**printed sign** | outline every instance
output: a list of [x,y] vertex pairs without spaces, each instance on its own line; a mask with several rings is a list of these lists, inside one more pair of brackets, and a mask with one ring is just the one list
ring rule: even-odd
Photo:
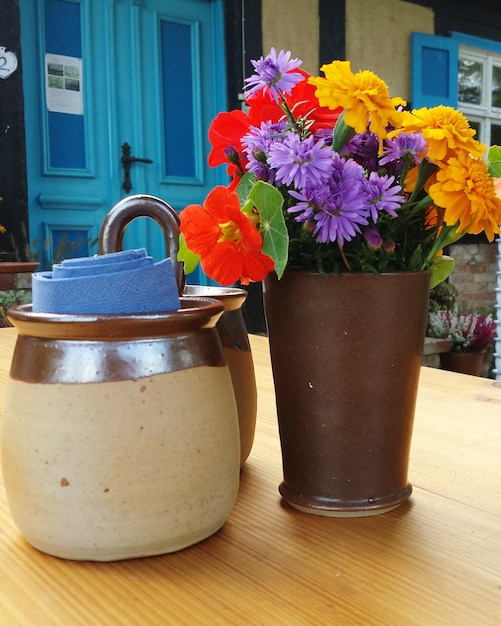
[[46,54],[45,60],[46,74],[46,103],[48,111],[79,115],[83,115],[83,96],[82,73],[82,59],[78,58],[52,54]]

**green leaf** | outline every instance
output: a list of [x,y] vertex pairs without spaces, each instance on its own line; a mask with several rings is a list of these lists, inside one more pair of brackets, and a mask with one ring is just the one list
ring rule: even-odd
[[192,273],[198,265],[200,260],[200,256],[194,253],[190,250],[188,248],[185,241],[184,235],[181,232],[179,239],[179,251],[177,256],[178,260],[184,262],[184,271],[185,275]]
[[239,198],[241,207],[244,212],[249,212],[253,210],[253,206],[248,207],[248,199],[253,187],[256,182],[256,178],[254,174],[250,173],[245,173],[247,174],[243,175],[236,189],[236,192]]
[[501,177],[501,147],[496,145],[490,147],[488,154],[487,164],[489,171],[490,175],[497,178]]
[[435,258],[431,266],[432,273],[431,280],[430,289],[447,279],[454,269],[455,265],[454,259],[446,255],[440,255]]
[[271,257],[275,264],[275,271],[278,277],[281,278],[286,267],[288,256],[288,234],[282,210],[284,200],[282,194],[274,187],[268,183],[261,181],[257,181],[249,194],[249,199],[258,211],[260,216],[260,231],[263,238],[263,253]]
[[346,111],[343,112],[337,121],[334,129],[333,142],[332,147],[334,151],[339,152],[344,146],[349,141],[354,137],[355,133],[354,129],[346,124],[344,120]]

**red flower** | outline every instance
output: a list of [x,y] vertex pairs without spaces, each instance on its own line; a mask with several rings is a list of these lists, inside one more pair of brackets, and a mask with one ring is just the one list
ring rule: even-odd
[[[290,94],[286,96],[286,103],[296,119],[307,116],[313,122],[312,133],[322,129],[333,129],[337,120],[342,112],[342,107],[332,110],[327,107],[321,107],[315,95],[316,87],[309,84],[307,80],[311,75],[298,67],[294,72],[302,74],[305,80],[296,84]],[[255,126],[260,126],[262,121],[269,121],[276,122],[284,116],[284,112],[278,103],[274,102],[270,95],[261,90],[249,98],[246,102],[250,105],[249,114],[250,122]]]
[[245,285],[252,281],[261,281],[274,267],[273,259],[262,253],[262,238],[256,227],[246,215],[241,211],[238,195],[222,186],[217,186],[209,193],[203,205],[190,205],[183,210],[180,215],[181,222],[180,229],[190,250],[201,257],[201,264],[205,273],[222,285],[231,285],[238,281]]
[[[238,109],[219,113],[213,120],[209,128],[208,137],[212,147],[208,157],[208,163],[212,168],[227,163],[227,172],[231,179],[229,189],[234,190],[245,171],[248,161],[241,142],[243,136],[248,133],[251,126],[259,127],[263,121],[270,121],[275,122],[284,117],[284,110],[266,91],[262,89],[248,97],[249,115]],[[305,79],[295,85],[290,95],[286,95],[286,101],[295,118],[305,116],[314,121],[311,128],[312,132],[322,129],[333,129],[342,109],[331,110],[327,107],[321,107],[315,95],[316,87],[307,83],[308,73],[299,68],[294,71],[303,75]]]
[[236,185],[247,163],[241,142],[242,137],[248,132],[250,125],[250,121],[247,115],[242,111],[237,109],[230,112],[221,112],[214,118],[209,128],[208,137],[212,147],[208,157],[208,163],[211,167],[215,167],[224,163],[228,163],[227,173],[233,180],[232,188]]

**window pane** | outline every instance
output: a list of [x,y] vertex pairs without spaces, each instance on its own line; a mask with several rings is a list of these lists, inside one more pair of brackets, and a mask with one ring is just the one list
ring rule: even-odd
[[497,108],[501,108],[501,66],[493,66],[492,77],[492,106]]
[[478,140],[478,141],[482,141],[481,136],[481,127],[480,122],[470,120],[469,123],[470,127],[476,131],[474,138]]
[[483,63],[471,59],[461,58],[459,68],[459,87],[458,97],[460,102],[479,105],[482,103],[483,69]]
[[488,142],[492,145],[501,145],[501,125],[497,125],[493,124],[491,126],[491,135],[490,142]]

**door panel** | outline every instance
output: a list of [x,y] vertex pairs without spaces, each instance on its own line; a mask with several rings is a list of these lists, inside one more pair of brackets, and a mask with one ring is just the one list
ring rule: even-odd
[[[124,143],[131,145],[131,155],[153,161],[133,163],[130,174],[132,187],[128,194],[147,193],[164,199],[178,211],[188,204],[202,201],[212,186],[226,183],[225,172],[210,170],[205,162],[208,151],[207,129],[214,115],[225,108],[225,71],[222,4],[220,0],[20,0],[21,11],[26,120],[30,239],[48,266],[58,241],[74,242],[74,251],[92,253],[96,250],[83,244],[87,238],[95,239],[108,208],[127,194],[122,187],[124,176],[121,160],[121,148]],[[124,247],[146,247],[156,259],[164,257],[164,242],[159,228],[148,219],[139,219],[126,230]],[[54,92],[53,86],[60,82],[73,90],[71,94]],[[71,98],[80,89],[82,109],[81,113]],[[54,99],[57,109],[61,100],[63,110],[52,110]],[[206,282],[199,275],[196,282]]]

